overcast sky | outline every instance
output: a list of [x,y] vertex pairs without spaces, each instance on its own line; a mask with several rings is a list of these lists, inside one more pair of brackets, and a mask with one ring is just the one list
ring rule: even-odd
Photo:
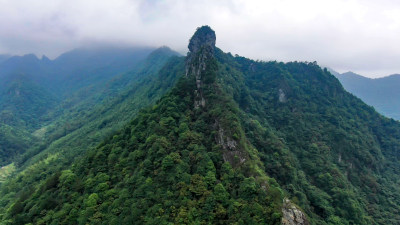
[[208,24],[217,32],[217,46],[224,51],[254,59],[286,61],[316,61],[321,65],[330,67],[340,72],[351,71],[371,77],[378,77],[400,72],[400,1],[396,0],[241,0],[151,0],[147,1],[131,0],[115,0],[109,1],[91,0],[0,0],[0,54],[4,53],[19,54],[34,53],[40,56],[44,54],[53,58],[65,51],[84,45],[106,43],[110,44],[159,46],[166,45],[186,55],[188,41],[197,27]]

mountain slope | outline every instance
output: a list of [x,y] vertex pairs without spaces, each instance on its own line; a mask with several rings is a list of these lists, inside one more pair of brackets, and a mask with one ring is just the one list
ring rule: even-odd
[[[76,159],[72,166],[57,166],[65,160],[61,157],[53,163],[41,164],[43,168],[51,166],[51,170],[31,168],[37,175],[41,171],[48,171],[41,177],[37,177],[22,185],[28,178],[20,176],[1,188],[2,219],[11,224],[166,224],[170,223],[225,224],[398,224],[400,220],[400,123],[386,118],[351,94],[345,91],[337,79],[314,63],[301,63],[257,62],[246,58],[224,53],[215,46],[215,33],[207,26],[198,29],[189,43],[189,53],[185,60],[178,58],[173,59],[160,70],[160,74],[169,74],[170,80],[179,79],[175,86],[151,107],[141,111],[136,118],[119,131],[111,135],[96,147],[81,150],[84,156]],[[164,82],[164,76],[156,76],[152,81]],[[95,133],[100,126],[88,126],[88,130]],[[84,142],[94,146],[98,140]],[[142,97],[150,93],[144,90]],[[101,114],[96,116],[97,120],[102,118]]]
[[[216,34],[208,27],[202,27],[196,31],[189,45],[191,52],[186,61],[186,76],[184,69],[179,72],[182,77],[175,88],[154,106],[140,113],[138,117],[122,130],[91,151],[70,170],[66,170],[50,178],[28,198],[20,199],[10,208],[9,215],[14,223],[32,222],[36,223],[81,224],[89,223],[94,224],[172,223],[232,223],[240,221],[246,224],[279,224],[281,219],[282,194],[276,182],[266,176],[259,167],[259,160],[244,134],[237,116],[237,109],[232,100],[226,97],[216,81],[217,69],[217,62],[213,55]],[[48,213],[42,218],[40,211],[54,209],[54,213]]]
[[23,56],[14,56],[4,59],[0,64],[0,78],[7,76],[18,74],[30,75],[31,80],[35,81],[39,81],[39,80],[44,78],[48,71],[44,63],[33,54],[28,54]]
[[56,97],[50,93],[43,87],[34,82],[28,77],[22,74],[16,74],[4,78],[4,83],[1,87],[0,96],[0,103],[1,115],[7,116],[4,114],[12,114],[12,118],[3,118],[1,121],[10,125],[23,126],[27,128],[36,128],[39,126],[42,115],[45,114],[56,105],[57,101]]
[[[72,159],[82,150],[81,146],[89,146],[102,140],[105,136],[118,130],[140,110],[156,100],[170,88],[176,81],[174,70],[182,64],[182,59],[175,56],[175,52],[163,48],[155,51],[146,59],[141,68],[121,75],[115,78],[103,85],[95,85],[96,93],[92,95],[85,95],[84,99],[78,96],[78,100],[73,99],[69,99],[60,106],[57,107],[55,114],[63,113],[56,120],[40,129],[42,133],[42,138],[46,141],[47,149],[32,149],[34,154],[36,150],[42,151],[32,160],[32,151],[22,156],[22,161],[18,161],[18,164],[24,164],[25,160],[28,159],[33,162],[47,154],[53,154],[63,152]],[[83,92],[87,94],[86,88]],[[78,95],[82,95],[78,91]]]
[[20,56],[14,56],[9,58],[0,64],[0,77],[8,76],[16,74],[22,74],[41,86],[47,87],[47,90],[59,97],[64,97],[84,87],[108,80],[116,75],[133,70],[137,64],[144,60],[155,48],[138,47],[132,48],[102,47],[94,48],[82,48],[73,50],[65,53],[53,60],[51,60],[44,56],[39,60],[35,55],[31,54]]
[[39,141],[32,135],[24,129],[19,129],[13,126],[5,124],[0,124],[0,168],[10,163],[15,160],[17,156]]
[[[151,48],[130,48],[126,49],[114,48],[96,48],[92,49],[79,49],[65,53],[53,61],[44,57],[40,59],[33,55],[17,56],[11,57],[0,64],[0,134],[1,144],[0,166],[8,163],[20,154],[26,152],[29,148],[44,149],[39,140],[44,138],[44,134],[52,133],[52,137],[47,142],[54,140],[54,138],[66,135],[70,130],[77,129],[76,123],[82,122],[84,118],[82,114],[78,118],[76,113],[89,110],[110,96],[122,91],[129,82],[141,76],[140,72],[145,74],[144,68],[149,67],[150,57]],[[170,56],[178,54],[166,48],[161,48],[153,52],[154,72]],[[156,58],[165,56],[165,60]],[[132,72],[127,74],[127,70]]]
[[86,151],[100,142],[105,137],[113,133],[127,123],[142,108],[154,102],[174,84],[177,78],[174,71],[184,67],[183,59],[175,56],[174,52],[166,48],[161,48],[150,55],[143,64],[141,68],[117,77],[98,89],[96,95],[77,102],[68,107],[59,118],[35,132],[42,140],[42,145],[33,146],[17,160],[17,173],[0,186],[1,197],[0,201],[0,217],[18,195],[36,187],[47,178],[59,171],[66,168]]
[[340,80],[345,89],[352,93],[363,100],[363,101],[372,106],[379,112],[387,116],[395,119],[400,120],[400,104],[398,100],[400,97],[400,75],[397,74],[385,77],[373,79],[367,78],[351,72],[347,72],[342,74],[336,73],[336,77]]
[[41,123],[46,122],[43,116],[45,114],[56,105],[57,101],[56,97],[34,82],[24,75],[19,74],[3,78],[4,84],[0,86],[0,166],[10,163],[17,156],[22,153],[28,148],[39,141],[32,135],[32,131],[39,128]]
[[122,73],[128,72],[133,70],[155,50],[154,48],[139,47],[131,48],[103,47],[97,48],[86,48],[76,49],[61,55],[53,61],[52,61],[50,65],[53,69],[52,73],[55,78],[55,82],[58,84],[57,90],[53,90],[57,93],[68,96],[73,91],[98,83],[106,81],[113,77]]
[[241,108],[247,136],[259,151],[261,159],[265,164],[267,174],[275,178],[290,195],[309,215],[313,224],[395,224],[399,222],[400,199],[399,176],[400,123],[384,118],[358,99],[345,91],[336,78],[313,63],[299,63],[255,62],[242,57],[235,57],[220,53],[218,57],[225,74],[225,85]]
[[12,56],[5,54],[0,54],[0,64],[5,61]]

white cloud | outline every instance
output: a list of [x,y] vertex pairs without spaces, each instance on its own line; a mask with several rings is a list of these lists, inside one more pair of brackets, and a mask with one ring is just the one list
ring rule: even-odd
[[217,45],[224,50],[255,59],[287,61],[297,60],[317,61],[323,65],[328,65],[340,71],[350,70],[370,76],[381,76],[400,72],[400,47],[397,43],[400,36],[400,2],[387,0],[305,0],[301,1],[291,0],[219,0],[184,0],[117,0],[113,1],[77,0],[0,0],[0,53],[22,54],[31,52],[54,56],[72,48],[91,43],[116,43],[126,45],[149,45],[156,46],[167,45],[183,53],[186,53],[188,40],[198,26],[209,24],[217,33]]

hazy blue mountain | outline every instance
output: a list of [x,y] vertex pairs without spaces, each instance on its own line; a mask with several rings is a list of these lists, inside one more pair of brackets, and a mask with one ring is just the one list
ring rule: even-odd
[[7,54],[0,54],[0,64],[12,56],[9,55]]
[[356,74],[352,72],[340,73],[330,71],[334,74],[340,81],[346,90],[347,90],[363,100],[363,101],[372,106],[379,112],[386,116],[399,120],[400,120],[400,75],[396,74],[385,77],[373,79],[369,78]]
[[0,78],[2,78],[0,82],[3,82],[4,77],[9,76],[21,74],[25,75],[32,80],[39,81],[46,78],[49,71],[49,67],[48,69],[35,54],[28,54],[23,56],[13,56],[7,59],[0,64]]
[[116,48],[105,47],[101,48],[96,48],[92,49],[88,48],[76,49],[72,51],[62,54],[51,63],[52,71],[53,76],[57,77],[56,81],[60,89],[55,91],[60,92],[65,95],[71,91],[80,89],[80,88],[107,80],[115,76],[132,70],[150,54],[156,48],[145,48],[141,47],[133,48]]
[[32,80],[43,86],[53,93],[61,97],[67,96],[77,90],[90,85],[108,80],[114,76],[134,69],[137,64],[146,58],[156,48],[144,47],[127,48],[111,47],[98,47],[94,48],[80,48],[64,53],[52,61],[45,56],[40,59],[36,56],[32,54],[21,56],[14,56],[7,59],[0,63],[0,77],[8,76],[18,74],[22,74],[28,77]]
[[38,122],[48,111],[64,101],[69,97],[75,95],[78,90],[82,89],[86,97],[94,93],[88,93],[87,89],[92,88],[94,90],[96,85],[101,85],[114,77],[126,72],[134,70],[138,63],[144,60],[154,49],[150,48],[122,48],[101,47],[97,48],[77,49],[63,54],[54,60],[51,60],[44,56],[40,59],[32,54],[21,56],[3,57],[4,61],[0,63],[0,103],[2,115],[6,113],[14,115],[12,119],[8,120],[8,124],[15,123],[23,124],[30,128],[41,126]]

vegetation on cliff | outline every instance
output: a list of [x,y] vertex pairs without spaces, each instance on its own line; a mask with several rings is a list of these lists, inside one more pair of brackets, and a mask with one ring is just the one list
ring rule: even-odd
[[[155,104],[140,111],[134,119],[116,132],[110,135],[95,147],[81,150],[84,155],[74,161],[73,165],[43,164],[53,169],[42,169],[48,173],[31,179],[20,175],[1,186],[2,220],[10,224],[260,224],[279,224],[288,220],[281,217],[292,213],[305,224],[397,224],[400,220],[400,162],[400,123],[386,118],[343,89],[338,80],[325,69],[321,69],[316,63],[300,62],[281,63],[277,62],[260,62],[223,52],[215,46],[215,33],[210,27],[205,26],[198,29],[189,43],[190,52],[186,58],[172,58],[156,72],[152,79],[145,79],[138,85],[142,88],[139,96],[154,96],[161,97]],[[125,95],[120,99],[135,99],[134,95]],[[56,155],[52,155],[61,163],[64,159]],[[23,181],[34,185],[22,187]],[[170,90],[164,95],[159,90]],[[96,130],[102,125],[90,127]]]

